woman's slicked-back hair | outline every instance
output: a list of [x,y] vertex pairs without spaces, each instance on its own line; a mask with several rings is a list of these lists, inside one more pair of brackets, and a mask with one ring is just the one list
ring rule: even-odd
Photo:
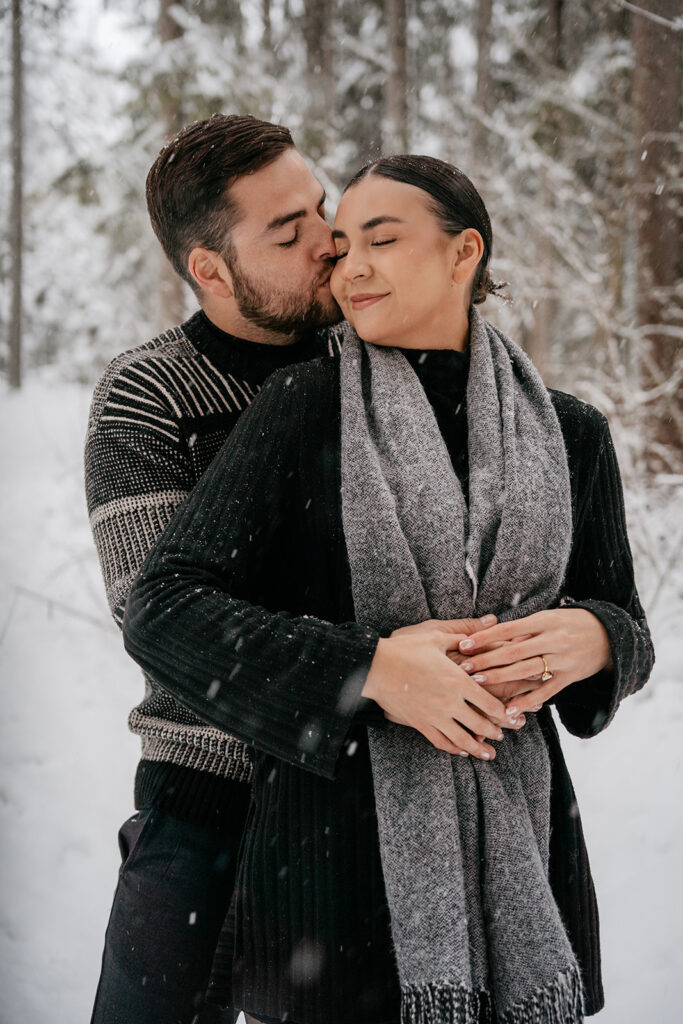
[[235,203],[230,201],[229,188],[239,178],[267,166],[294,144],[289,129],[249,116],[215,114],[210,118],[188,125],[162,150],[149,171],[146,183],[147,206],[153,229],[174,269],[196,292],[197,286],[187,267],[188,256],[194,247],[199,246],[221,253],[227,248],[229,232],[239,216]]
[[455,235],[468,228],[476,229],[482,237],[484,250],[474,278],[471,303],[480,303],[504,285],[493,283],[488,267],[492,249],[493,238],[491,224],[484,202],[470,179],[458,168],[437,158],[420,155],[402,154],[382,157],[366,165],[349,181],[344,191],[348,190],[370,175],[376,175],[419,188],[430,196],[432,209],[446,234]]

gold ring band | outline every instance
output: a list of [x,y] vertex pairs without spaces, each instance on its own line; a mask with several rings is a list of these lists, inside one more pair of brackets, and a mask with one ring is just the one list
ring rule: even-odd
[[553,673],[549,669],[545,656],[541,655],[541,657],[543,664],[543,672],[541,676],[542,683],[551,680],[553,677]]

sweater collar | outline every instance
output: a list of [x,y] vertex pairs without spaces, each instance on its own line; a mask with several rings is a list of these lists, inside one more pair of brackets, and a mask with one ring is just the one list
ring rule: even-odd
[[466,390],[469,367],[469,353],[451,349],[436,349],[424,350],[402,349],[403,353],[411,364],[426,391],[438,392],[443,395],[454,395]]
[[313,331],[304,338],[289,345],[278,346],[253,342],[233,336],[216,326],[201,309],[181,325],[183,332],[194,347],[211,361],[219,370],[248,379],[249,383],[260,385],[276,369],[323,355],[324,351]]

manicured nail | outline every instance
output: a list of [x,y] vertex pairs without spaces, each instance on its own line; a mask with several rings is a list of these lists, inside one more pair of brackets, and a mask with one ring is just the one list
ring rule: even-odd
[[504,739],[504,733],[501,731],[500,730],[496,737],[496,739],[500,741]]
[[485,674],[480,673],[476,673],[471,677],[475,682],[480,683],[484,683],[487,678]]
[[468,757],[469,755],[470,754],[466,751],[463,750],[459,751],[460,756],[464,757]]
[[515,725],[516,725],[519,723],[519,719],[517,718],[513,718],[509,719],[510,724]]
[[481,755],[482,758],[487,760],[490,759],[491,755],[489,753],[485,752],[484,751]]
[[473,668],[473,663],[468,661],[469,662],[462,663],[460,667],[461,667],[461,669],[467,672],[471,671]]
[[510,706],[506,708],[506,713],[509,717],[513,717],[517,715],[520,709],[516,706]]
[[461,641],[459,645],[461,650],[467,650],[471,649],[475,646],[475,642],[471,639],[466,639]]
[[496,616],[492,614],[488,614],[483,616],[481,620],[482,624],[486,626],[490,625],[495,624],[496,620]]

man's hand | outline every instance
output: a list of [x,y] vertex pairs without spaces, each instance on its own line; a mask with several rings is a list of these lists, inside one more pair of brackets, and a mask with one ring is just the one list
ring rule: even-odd
[[362,694],[380,705],[390,721],[417,729],[437,748],[452,754],[472,755],[488,760],[495,756],[495,749],[485,742],[476,740],[472,733],[491,740],[500,740],[504,736],[498,722],[510,727],[503,704],[471,679],[450,659],[449,654],[457,650],[463,633],[453,632],[454,622],[431,622],[403,628],[379,642]]

